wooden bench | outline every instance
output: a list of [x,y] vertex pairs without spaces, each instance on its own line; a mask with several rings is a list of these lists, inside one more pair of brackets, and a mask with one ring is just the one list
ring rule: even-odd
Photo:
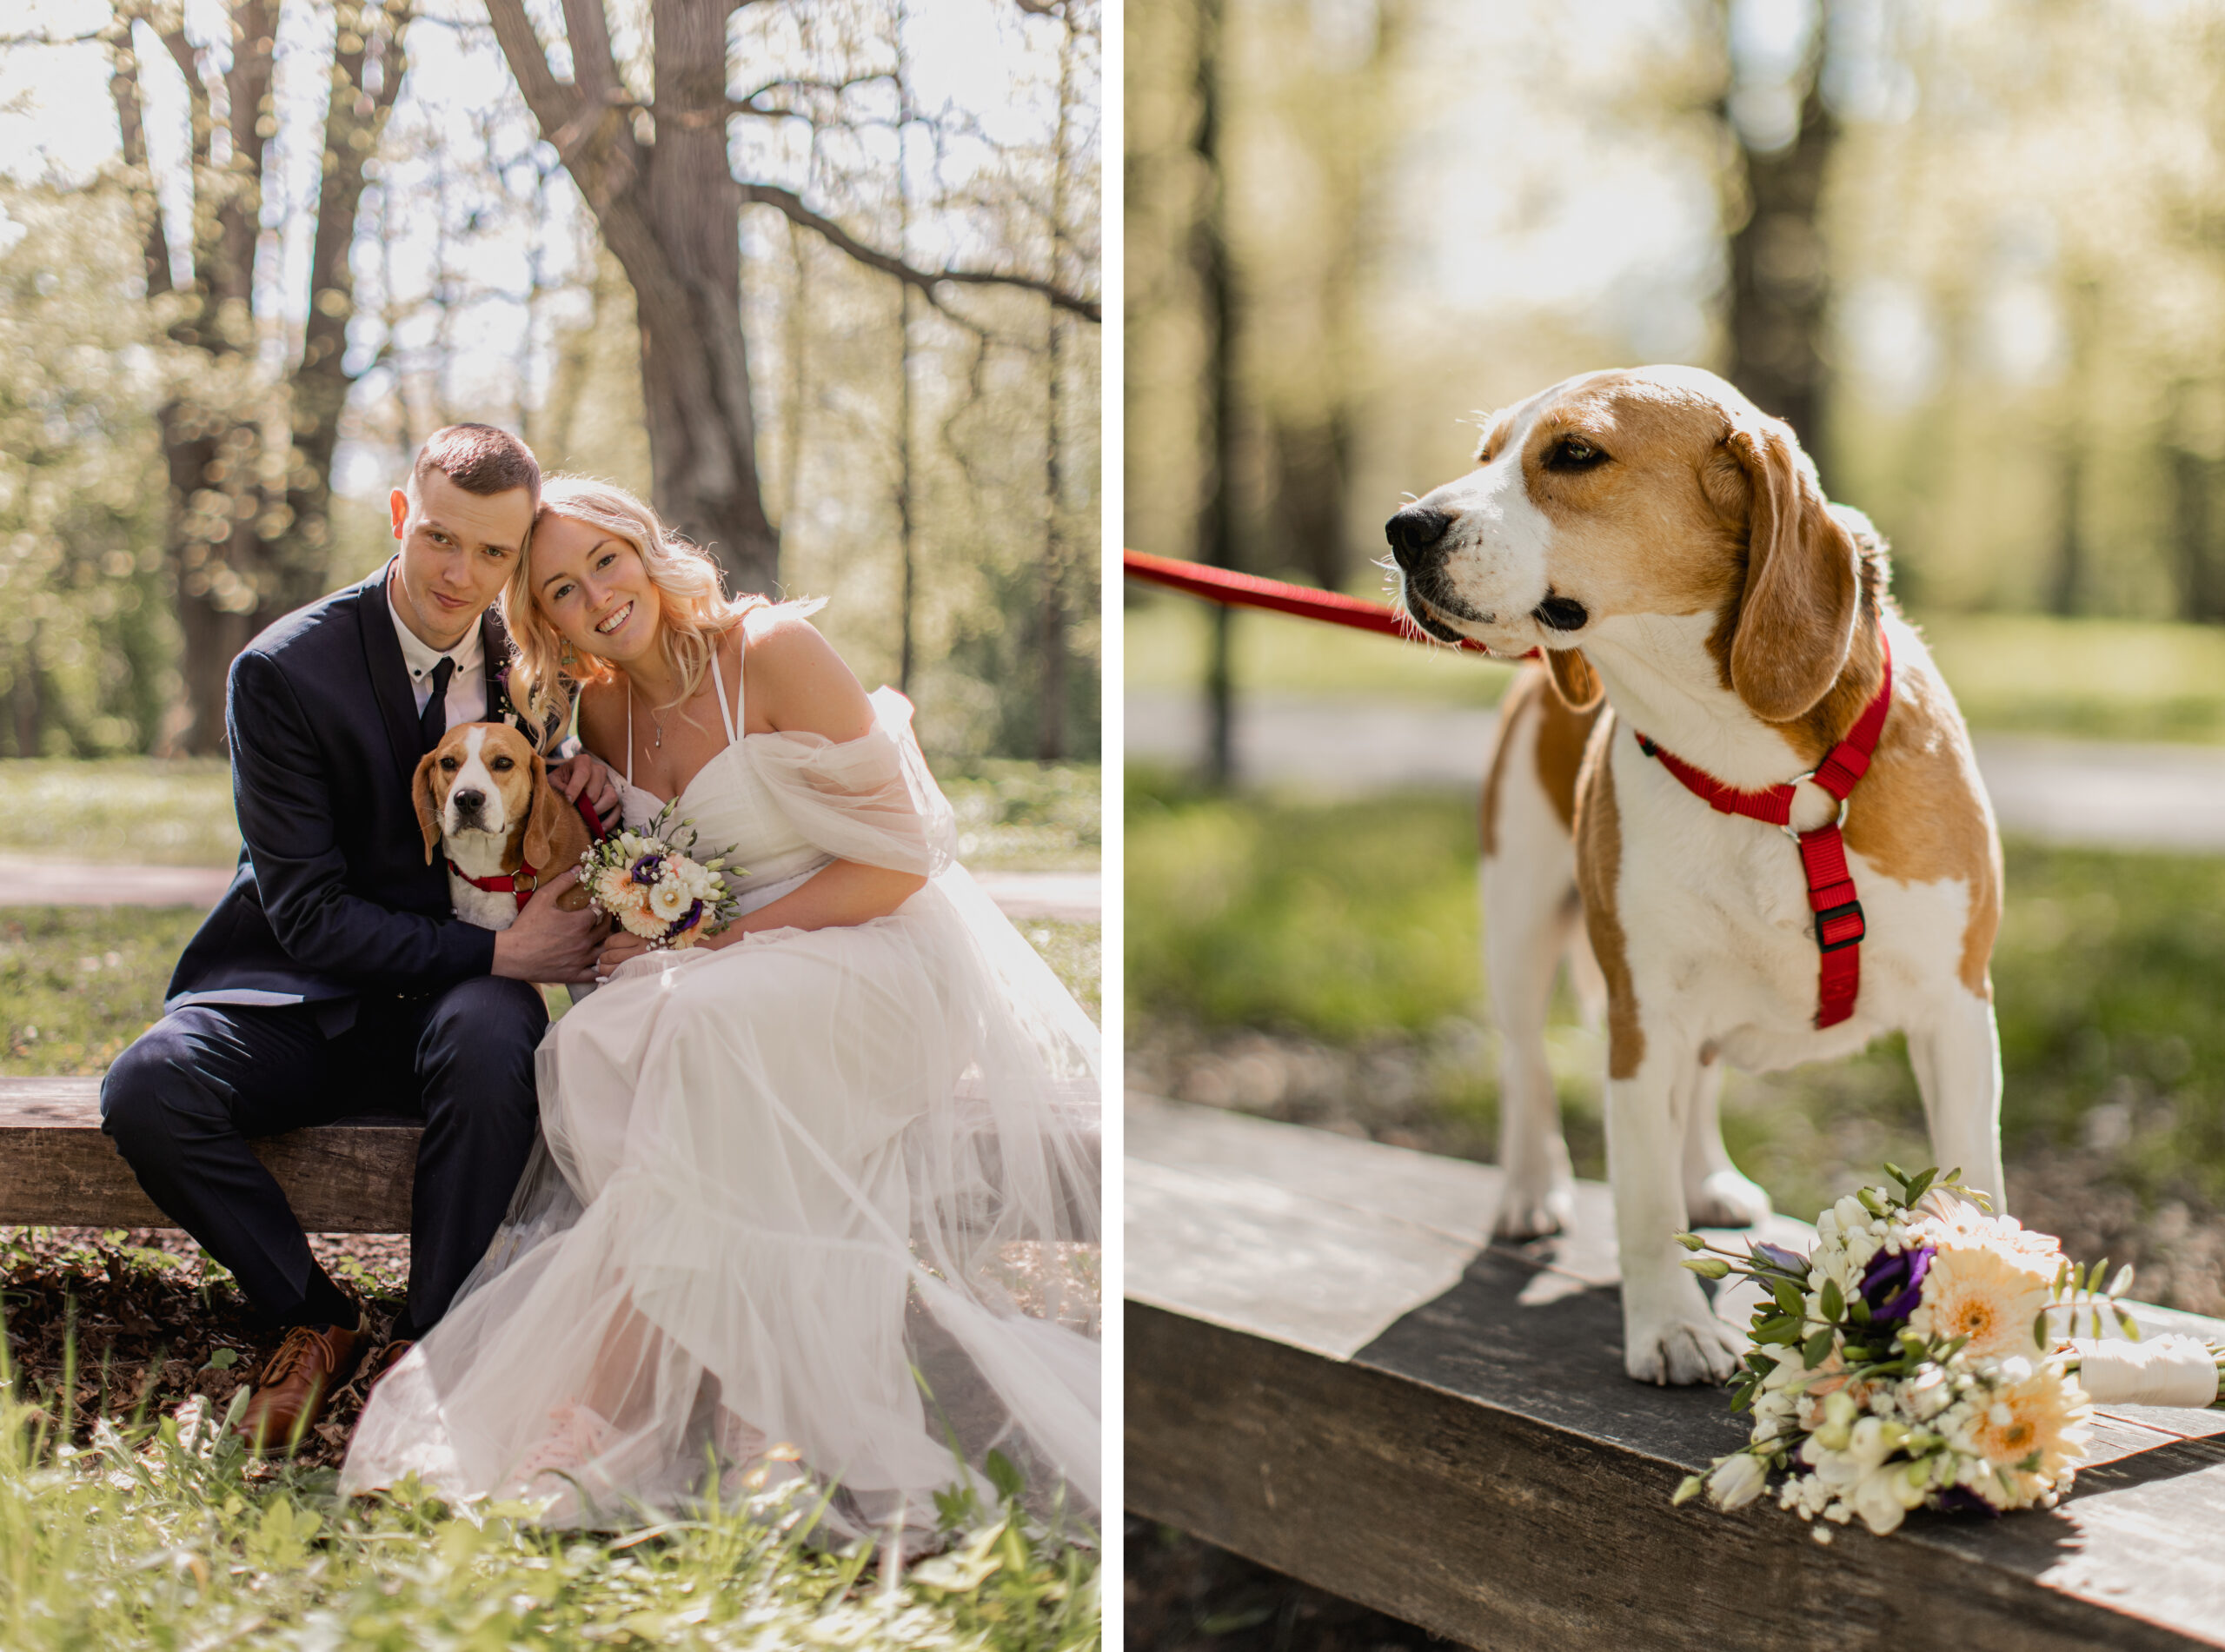
[[[1499,1183],[1497,1170],[1212,1110],[1131,1096],[1126,1111],[1125,1443],[1126,1506],[1296,1577],[1474,1646],[1503,1649],[1981,1649],[2034,1652],[2225,1646],[2225,1412],[2123,1410],[2097,1418],[2098,1457],[2060,1509],[1993,1519],[1917,1515],[1889,1539],[1839,1529],[1827,1547],[1770,1499],[1733,1515],[1669,1502],[1679,1480],[1744,1439],[1719,1390],[1652,1389],[1623,1374],[1611,1214],[1604,1186],[1584,1184],[1575,1235],[1517,1249],[1486,1243]],[[2225,1324],[2143,1309],[2148,1325],[2225,1336]]]
[[[113,1143],[100,1129],[97,1078],[0,1078],[0,1225],[75,1225],[104,1227],[168,1227],[175,1224],[149,1201]],[[420,1124],[405,1118],[370,1117],[261,1138],[254,1149],[285,1191],[303,1229],[312,1232],[408,1232]]]

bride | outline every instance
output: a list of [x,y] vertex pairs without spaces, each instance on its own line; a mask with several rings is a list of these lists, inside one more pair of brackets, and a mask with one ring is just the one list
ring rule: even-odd
[[962,1480],[993,1496],[979,1468],[993,1448],[1022,1469],[1033,1494],[1062,1483],[1093,1509],[1099,1489],[1099,1308],[1077,1248],[1097,1240],[1098,1033],[1053,974],[953,859],[953,820],[909,729],[910,705],[890,689],[868,696],[796,604],[723,597],[715,566],[628,494],[589,480],[555,478],[501,604],[518,654],[512,696],[539,719],[576,682],[581,738],[623,776],[626,824],[645,826],[670,799],[738,882],[745,915],[689,951],[652,952],[621,929],[603,949],[594,990],[551,1027],[537,1054],[543,1138],[495,1242],[445,1318],[374,1388],[342,1476],[351,1492],[415,1475],[443,1493],[545,1497],[551,1522],[600,1524],[694,1508],[719,1475],[727,1504],[766,1478],[808,1475],[832,1491],[826,1518],[840,1529],[932,1527],[935,1492]]

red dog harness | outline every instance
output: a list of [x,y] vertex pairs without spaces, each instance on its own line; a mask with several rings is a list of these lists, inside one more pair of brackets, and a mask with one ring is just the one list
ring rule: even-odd
[[[1884,658],[1880,686],[1851,728],[1811,773],[1756,793],[1733,789],[1638,733],[1639,747],[1716,811],[1774,825],[1794,839],[1802,858],[1821,958],[1816,1028],[1828,1028],[1850,1018],[1860,984],[1859,944],[1866,936],[1866,924],[1846,858],[1843,834],[1849,794],[1868,769],[1883,729],[1890,700],[1891,668],[1889,646],[1881,627],[1879,638]],[[1836,820],[1808,833],[1795,833],[1789,822],[1797,786],[1811,780],[1839,802]]]
[[[459,868],[451,858],[446,860],[451,874],[487,892],[511,892],[521,912],[539,886],[540,871],[528,864],[522,865],[517,872],[485,878],[474,877]],[[606,835],[599,819],[587,799],[584,790],[572,801],[586,822],[592,841],[600,842]]]

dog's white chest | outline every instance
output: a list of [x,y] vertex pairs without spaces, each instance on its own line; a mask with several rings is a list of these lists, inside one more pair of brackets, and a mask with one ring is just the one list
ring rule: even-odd
[[450,868],[448,879],[453,909],[457,919],[480,927],[495,931],[507,930],[515,920],[519,908],[513,892],[482,889]]

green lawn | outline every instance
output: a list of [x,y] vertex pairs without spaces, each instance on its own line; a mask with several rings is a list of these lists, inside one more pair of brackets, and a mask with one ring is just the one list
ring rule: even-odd
[[[1917,615],[1942,669],[1973,728],[2138,740],[2225,742],[2225,628],[2169,623],[2057,618],[2042,615]],[[1495,704],[1512,668],[1477,656],[1277,615],[1244,612],[1236,620],[1234,673],[1240,690],[1329,696],[1354,695],[1457,705]],[[1193,691],[1201,678],[1208,626],[1206,605],[1186,598],[1157,594],[1125,610],[1126,680],[1131,687]]]
[[[117,759],[92,760],[0,760],[0,853],[41,853],[57,858],[186,866],[230,866],[239,850],[227,766],[221,760]],[[986,760],[940,778],[957,819],[960,859],[976,870],[1094,868],[1101,850],[1101,784],[1097,766]]]
[[[1127,1041],[1146,1073],[1234,1105],[1359,1128],[1440,1150],[1487,1156],[1495,1139],[1496,1099],[1489,1038],[1483,1032],[1472,803],[1433,793],[1327,804],[1203,797],[1132,769],[1126,833]],[[2140,1218],[2179,1204],[2179,1218],[2225,1210],[2225,858],[2100,853],[2014,842],[2008,846],[2008,901],[1993,970],[2007,1077],[2003,1131],[2015,1181],[2049,1178],[2115,1190]],[[1882,1046],[1854,1060],[1759,1078],[1734,1074],[1725,1105],[1732,1150],[1787,1211],[1811,1212],[1888,1157],[1924,1161],[1922,1109],[1898,1046]],[[1604,1174],[1597,1114],[1601,1052],[1564,1003],[1551,1042],[1582,1173]]]
[[211,1443],[217,1418],[103,1421],[79,1446],[56,1443],[37,1405],[0,1395],[0,1643],[16,1652],[98,1647],[352,1649],[568,1649],[594,1645],[699,1649],[905,1648],[1086,1649],[1098,1644],[1094,1552],[1028,1516],[974,1521],[951,1552],[893,1576],[877,1574],[869,1543],[827,1553],[800,1545],[790,1530],[802,1509],[787,1497],[760,1496],[738,1509],[614,1537],[541,1530],[516,1503],[450,1508],[409,1488],[371,1499],[338,1499],[330,1470],[250,1470],[231,1443]]

